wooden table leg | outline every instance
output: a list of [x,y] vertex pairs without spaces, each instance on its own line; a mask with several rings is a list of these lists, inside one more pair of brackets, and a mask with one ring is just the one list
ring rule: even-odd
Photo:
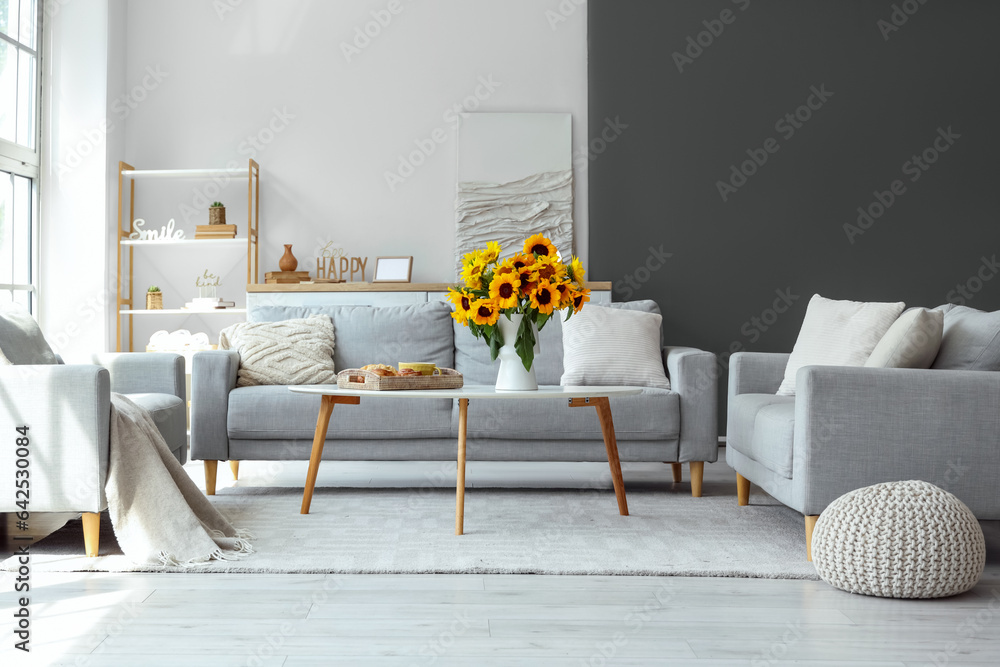
[[466,455],[467,415],[469,399],[459,399],[458,453],[457,465],[456,504],[455,535],[463,535],[464,527],[464,503],[465,489]]
[[300,513],[305,514],[309,513],[312,498],[324,447],[330,418],[335,404],[339,403],[356,405],[360,403],[360,397],[323,395],[320,408],[313,443]]
[[596,407],[600,421],[607,452],[608,460],[620,513],[623,517],[629,514],[620,463],[610,404],[607,397],[591,399]]

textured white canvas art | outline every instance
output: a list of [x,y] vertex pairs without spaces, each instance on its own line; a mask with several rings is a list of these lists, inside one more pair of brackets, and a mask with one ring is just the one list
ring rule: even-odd
[[520,251],[525,238],[537,233],[546,234],[564,257],[573,254],[573,225],[572,122],[570,114],[520,113],[463,114],[459,137],[456,203],[456,269],[460,274],[462,257],[473,249],[485,247],[487,241],[497,241],[504,248],[504,258]]

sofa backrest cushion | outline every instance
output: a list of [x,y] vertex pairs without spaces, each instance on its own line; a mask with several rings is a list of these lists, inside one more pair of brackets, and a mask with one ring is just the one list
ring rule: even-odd
[[1000,371],[1000,311],[986,312],[963,306],[956,306],[945,311],[944,318],[944,332],[940,350],[932,366],[935,369],[994,371]]
[[36,322],[26,310],[18,306],[4,305],[0,307],[0,352],[12,365],[50,365],[59,363],[56,356],[46,341]]
[[[455,357],[455,368],[465,376],[465,383],[491,385],[496,383],[499,366],[499,360],[495,362],[491,361],[488,347],[483,340],[475,338],[467,327],[455,321],[454,325]],[[540,385],[559,385],[564,371],[563,360],[562,322],[565,317],[565,311],[556,312],[539,333],[539,353],[535,358],[536,379]],[[653,300],[641,300],[630,302],[599,304],[608,307],[660,314],[659,306]]]
[[454,340],[450,305],[444,302],[429,302],[401,306],[383,307],[359,306],[270,306],[254,308],[251,315],[251,321],[276,321],[320,314],[329,315],[333,322],[336,339],[334,350],[335,367],[338,371],[375,363],[381,363],[395,366],[400,362],[430,362],[440,367],[455,368]]
[[891,326],[875,347],[865,364],[866,367],[928,369],[937,355],[942,341],[944,313],[939,310],[929,310],[925,308],[913,308],[904,312]]

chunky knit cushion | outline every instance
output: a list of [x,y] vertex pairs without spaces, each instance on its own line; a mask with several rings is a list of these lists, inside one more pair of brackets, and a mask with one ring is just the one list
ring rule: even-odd
[[902,481],[878,484],[849,492],[832,502],[821,515],[815,527],[812,542],[813,562],[820,577],[830,585],[849,592],[882,597],[905,598],[936,598],[959,594],[972,588],[982,575],[985,564],[985,539],[978,521],[966,505],[953,495],[934,485],[923,481]]

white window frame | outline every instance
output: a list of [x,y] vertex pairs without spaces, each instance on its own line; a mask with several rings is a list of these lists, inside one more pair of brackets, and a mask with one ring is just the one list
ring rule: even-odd
[[25,50],[35,56],[36,72],[34,142],[34,150],[16,143],[0,138],[0,171],[31,179],[31,215],[29,273],[31,282],[27,284],[8,284],[0,283],[0,291],[29,291],[29,309],[36,314],[38,309],[39,241],[39,191],[41,152],[41,123],[43,66],[42,61],[43,20],[45,0],[37,0],[36,5],[36,25],[35,48],[32,49],[4,34],[0,34],[0,39],[17,49]]

